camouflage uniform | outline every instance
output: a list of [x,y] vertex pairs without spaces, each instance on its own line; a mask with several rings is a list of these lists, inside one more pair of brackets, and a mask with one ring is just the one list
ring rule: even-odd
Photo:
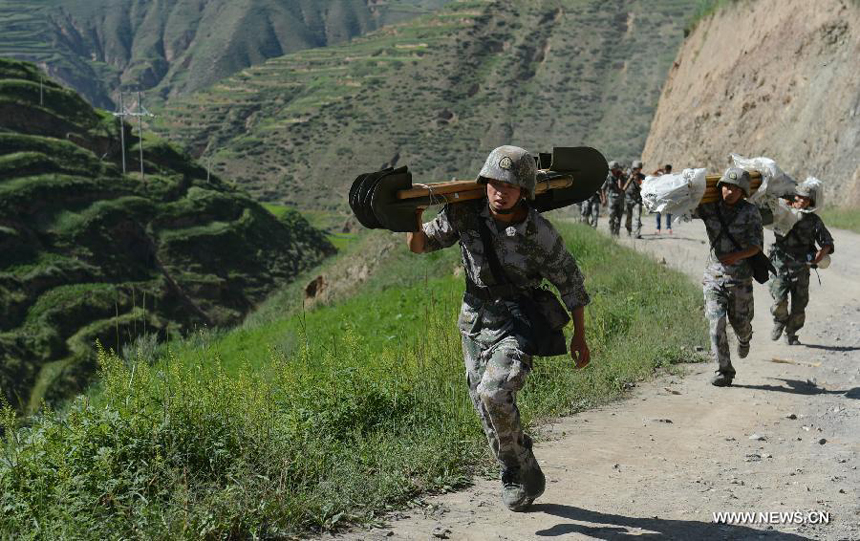
[[712,358],[717,361],[720,373],[733,377],[735,373],[732,363],[728,343],[726,325],[728,319],[740,344],[748,346],[753,333],[751,325],[754,313],[752,281],[753,271],[748,259],[743,259],[732,265],[723,265],[718,258],[739,250],[726,235],[717,214],[718,207],[731,235],[744,249],[754,246],[763,247],[762,219],[757,207],[742,198],[734,206],[727,206],[721,201],[699,205],[696,215],[703,220],[711,245],[711,249],[703,279],[703,289],[705,304],[705,313],[709,323]]
[[[625,223],[625,227],[629,235],[633,234],[637,238],[641,238],[641,233],[642,223],[641,219],[643,204],[641,193],[641,186],[635,177],[630,183],[625,193],[625,212],[626,216]],[[630,176],[636,175],[638,173],[632,172]]]
[[598,220],[600,212],[600,196],[598,192],[591,197],[581,203],[581,220],[582,222],[592,226],[593,228],[597,228]]
[[[434,219],[422,226],[427,238],[426,251],[433,251],[450,246],[459,241],[467,280],[480,287],[495,286],[476,221],[484,219],[492,235],[493,246],[509,280],[518,287],[525,289],[537,287],[545,278],[557,288],[566,307],[572,311],[590,302],[583,285],[583,278],[575,260],[552,225],[534,209],[530,208],[526,219],[522,223],[499,225],[491,216],[486,199],[444,207]],[[482,299],[466,291],[458,322],[461,334],[469,393],[493,452],[503,468],[528,468],[527,462],[533,459],[530,439],[522,431],[516,397],[532,367],[532,357],[523,352],[520,338],[515,335],[512,312],[519,312],[514,300],[497,299],[491,301]]]
[[[802,219],[794,225],[786,235],[775,234],[775,243],[770,246],[770,258],[778,273],[770,283],[770,291],[774,301],[771,310],[776,325],[783,328],[789,340],[796,338],[797,331],[805,324],[805,308],[809,300],[809,284],[810,272],[807,263],[807,255],[816,253],[816,242],[819,247],[830,246],[832,251],[834,247],[833,238],[818,215],[811,213],[805,213]],[[791,298],[791,309],[789,313],[789,294]]]
[[610,233],[615,236],[620,235],[620,228],[621,220],[624,210],[624,191],[621,189],[626,181],[625,175],[621,174],[617,177],[610,171],[603,186],[606,195],[609,214],[609,221]]

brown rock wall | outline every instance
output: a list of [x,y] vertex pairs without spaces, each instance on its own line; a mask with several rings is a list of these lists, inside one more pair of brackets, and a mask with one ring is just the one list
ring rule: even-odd
[[719,171],[727,165],[731,151],[750,156],[764,155],[772,158],[791,175],[800,180],[811,174],[827,182],[829,201],[860,206],[860,2],[833,0],[753,0],[734,3],[700,22],[683,45],[667,78],[642,156],[648,168],[659,163],[672,163],[676,169],[696,165]]

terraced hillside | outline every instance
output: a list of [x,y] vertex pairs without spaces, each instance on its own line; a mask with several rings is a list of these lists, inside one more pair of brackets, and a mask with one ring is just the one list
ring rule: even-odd
[[469,0],[454,2],[433,14],[380,30],[344,45],[301,51],[246,69],[202,92],[171,100],[157,123],[161,133],[187,145],[194,155],[214,155],[219,166],[260,199],[284,201],[305,208],[336,210],[346,207],[345,188],[358,173],[394,164],[408,164],[422,180],[446,180],[454,176],[472,177],[489,149],[506,142],[536,149],[583,143],[597,147],[611,158],[633,159],[641,151],[663,81],[683,36],[683,28],[697,3],[693,0],[523,0]]
[[[92,109],[80,96],[47,79],[40,97],[40,72],[30,63],[0,59],[0,312],[0,385],[6,398],[16,405],[35,404],[40,397],[55,397],[80,385],[93,371],[91,360],[96,339],[105,347],[117,349],[144,334],[162,336],[205,326],[235,323],[278,284],[286,282],[333,251],[331,244],[294,211],[278,219],[244,194],[215,176],[207,180],[206,171],[162,140],[143,140],[145,179],[122,174],[118,123],[109,113]],[[130,170],[138,170],[139,139],[124,125]]]
[[54,77],[82,93],[92,104],[111,108],[118,85],[142,85],[147,89],[155,88],[164,96],[202,88],[243,68],[270,58],[310,47],[318,47],[341,42],[384,25],[408,19],[444,4],[447,0],[179,0],[169,2],[96,0],[0,0],[0,55],[38,62]]

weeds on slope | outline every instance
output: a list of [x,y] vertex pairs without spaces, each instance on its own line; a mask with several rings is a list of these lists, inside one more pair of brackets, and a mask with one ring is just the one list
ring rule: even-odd
[[[236,351],[218,346],[231,335],[215,336],[200,356],[179,358],[169,349],[157,363],[125,359],[100,350],[101,382],[99,394],[77,399],[62,416],[48,410],[19,428],[11,407],[3,410],[4,433],[0,466],[0,533],[32,538],[131,537],[162,538],[236,538],[288,536],[334,528],[349,521],[367,521],[419,494],[466,484],[476,465],[489,464],[485,441],[467,396],[455,319],[463,286],[451,273],[408,285],[361,294],[343,304],[314,310],[295,322],[295,346],[283,349],[266,342],[272,334],[255,335],[259,342],[269,345],[264,361],[222,357]],[[700,292],[685,279],[584,227],[559,227],[584,268],[593,301],[587,312],[593,366],[575,373],[564,358],[538,359],[519,403],[528,426],[541,418],[586,408],[620,395],[626,383],[648,377],[656,368],[691,358],[693,346],[705,343],[704,322],[688,314],[700,311]],[[409,333],[387,337],[393,305]],[[238,330],[248,334],[268,327]]]

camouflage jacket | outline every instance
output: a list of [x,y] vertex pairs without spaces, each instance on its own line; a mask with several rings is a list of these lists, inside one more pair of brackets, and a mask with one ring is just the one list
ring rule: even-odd
[[[507,225],[497,223],[491,216],[486,199],[445,206],[434,219],[422,226],[427,238],[427,252],[449,247],[459,240],[465,272],[472,282],[481,287],[497,285],[485,254],[477,220],[484,220],[490,230],[496,254],[509,280],[515,285],[524,289],[538,287],[544,278],[557,288],[566,307],[571,311],[589,303],[590,299],[584,287],[583,277],[574,258],[567,249],[563,240],[551,224],[534,209],[530,208],[526,219],[520,223]],[[488,327],[499,329],[510,321],[510,317],[503,300],[485,301],[466,294],[460,316],[460,329],[467,334],[476,334]]]
[[624,195],[624,191],[622,189],[627,180],[626,176],[622,174],[616,178],[610,171],[603,185],[603,190],[605,191],[607,198],[611,198],[615,199]]
[[[727,279],[731,281],[751,281],[753,269],[746,258],[733,265],[724,265],[718,260],[721,256],[754,246],[763,247],[763,236],[762,219],[758,209],[754,204],[742,199],[730,207],[720,202],[702,204],[696,209],[695,216],[702,219],[705,225],[711,248],[705,272],[705,279]],[[729,231],[724,231],[718,215],[718,211],[722,214],[723,220],[727,225]],[[731,240],[727,232],[742,246],[738,248]]]
[[818,248],[831,245],[831,252],[835,247],[833,237],[827,229],[819,216],[813,213],[805,213],[802,219],[796,223],[786,235],[775,235],[775,241],[770,248],[770,255],[775,267],[789,270],[806,269],[807,254],[816,252]]

